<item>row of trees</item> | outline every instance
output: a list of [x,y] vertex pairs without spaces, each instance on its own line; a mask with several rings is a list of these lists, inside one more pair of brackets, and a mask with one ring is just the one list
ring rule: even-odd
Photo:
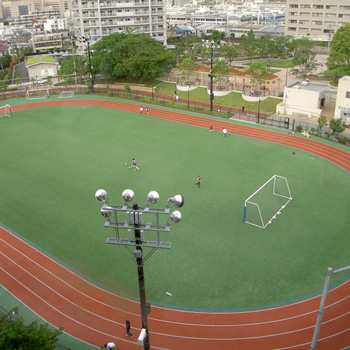
[[[87,57],[74,56],[61,62],[61,69],[60,74],[66,74],[89,75],[91,70],[93,75],[98,74],[107,79],[144,80],[153,80],[166,74],[175,66],[180,64],[186,68],[199,64],[208,64],[210,60],[211,49],[207,41],[195,36],[184,38],[168,39],[174,46],[174,50],[168,50],[159,42],[145,34],[115,33],[103,38],[93,46],[91,51],[92,63],[90,67]],[[303,78],[315,71],[318,65],[314,48],[315,43],[307,38],[294,39],[283,37],[277,37],[273,39],[268,35],[256,38],[252,30],[238,40],[231,40],[223,41],[223,34],[215,30],[209,40],[216,41],[221,40],[222,45],[216,48],[215,53],[217,64],[215,69],[218,79],[221,75],[222,80],[235,59],[247,59],[251,61],[255,58],[262,58],[266,61],[270,61],[274,57],[278,58],[291,57],[294,65],[290,73]],[[331,45],[331,50],[327,65],[331,69],[341,69],[342,74],[350,74],[350,23],[339,29],[334,36]],[[261,77],[266,73],[266,64],[262,65],[257,64],[252,66],[251,70]]]

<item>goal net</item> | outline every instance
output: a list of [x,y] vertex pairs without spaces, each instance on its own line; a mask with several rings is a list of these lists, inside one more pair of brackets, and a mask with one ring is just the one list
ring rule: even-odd
[[26,93],[26,98],[27,100],[32,99],[44,99],[49,97],[49,89],[42,89],[39,88],[35,89],[28,89]]
[[273,175],[270,179],[248,198],[245,200],[243,220],[246,223],[257,227],[264,228],[272,222],[281,212],[292,199],[292,198],[288,182],[286,178],[278,175]]
[[72,98],[74,95],[74,91],[61,91],[58,97],[59,98]]
[[0,117],[12,117],[12,115],[11,106],[7,104],[3,106],[0,106]]

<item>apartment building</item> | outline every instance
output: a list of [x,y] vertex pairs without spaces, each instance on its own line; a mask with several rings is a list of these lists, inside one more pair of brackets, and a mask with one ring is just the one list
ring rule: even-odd
[[134,33],[145,33],[157,40],[166,43],[166,29],[165,0],[73,0],[72,8],[75,33],[76,37],[86,37],[93,43],[100,39],[113,33],[124,32],[128,30]]
[[285,35],[298,38],[307,37],[313,40],[327,41],[330,42],[338,28],[350,22],[350,0],[286,0],[285,27]]
[[3,16],[4,19],[17,18],[21,16],[28,15],[35,11],[52,10],[59,13],[63,16],[66,12],[68,16],[71,9],[71,0],[8,0],[6,1],[0,1],[0,6],[2,10]]
[[42,28],[44,21],[48,18],[61,16],[59,10],[56,10],[50,9],[48,10],[39,10],[33,11],[29,14],[22,15],[13,19],[10,23],[15,26],[23,26],[27,28],[39,27],[41,26]]
[[63,38],[62,33],[52,33],[48,34],[41,34],[33,35],[32,39],[33,47],[34,52],[38,53],[39,52],[44,52],[56,50],[61,50],[63,47]]

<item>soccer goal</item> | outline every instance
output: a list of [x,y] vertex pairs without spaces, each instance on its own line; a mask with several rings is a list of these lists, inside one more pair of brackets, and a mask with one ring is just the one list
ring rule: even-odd
[[248,198],[245,201],[244,208],[243,221],[246,223],[257,227],[264,228],[271,223],[276,218],[292,199],[292,198],[288,182],[286,178],[278,175],[273,175],[270,179]]
[[35,89],[28,89],[26,93],[26,98],[27,100],[34,99],[44,99],[49,97],[49,89],[47,88],[43,89],[37,88]]
[[61,91],[58,97],[59,98],[72,98],[74,95],[74,91]]
[[0,106],[0,117],[12,117],[12,115],[11,106],[7,104],[3,106]]

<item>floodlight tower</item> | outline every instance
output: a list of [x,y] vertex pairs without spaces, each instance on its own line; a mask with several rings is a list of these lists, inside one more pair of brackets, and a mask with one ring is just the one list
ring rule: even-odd
[[82,41],[87,44],[88,58],[89,71],[91,82],[91,86],[90,90],[93,95],[94,93],[94,78],[92,70],[91,56],[90,39],[86,38],[87,37],[82,37]]
[[[145,262],[158,248],[167,249],[171,249],[171,243],[160,241],[160,232],[170,232],[171,223],[178,223],[181,219],[181,213],[177,209],[170,214],[171,207],[179,208],[183,206],[184,202],[184,197],[180,195],[176,195],[168,199],[168,205],[164,208],[155,208],[151,206],[157,203],[160,197],[156,191],[149,192],[146,198],[146,203],[144,207],[139,207],[137,203],[128,204],[134,200],[135,194],[131,189],[127,189],[122,192],[123,205],[111,205],[107,202],[109,198],[106,190],[100,189],[95,192],[95,198],[100,202],[104,203],[101,209],[101,215],[107,219],[103,227],[115,228],[115,237],[106,239],[106,244],[115,244],[121,247],[125,251],[131,253],[136,259],[136,263],[138,274],[140,302],[141,309],[142,329],[137,343],[144,346],[144,350],[150,350],[150,345],[147,316],[150,311],[149,305],[147,305],[144,275],[143,268]],[[152,241],[146,240],[145,231],[156,233],[157,241]],[[156,225],[143,220],[155,216]],[[149,252],[143,257],[143,248],[150,248]],[[125,216],[124,220],[118,219],[118,213]]]
[[209,76],[210,80],[210,111],[213,111],[214,91],[213,93],[213,64],[214,48],[219,48],[220,41],[214,42],[216,41],[210,41],[212,42],[207,41],[206,42],[205,46],[210,48],[210,54],[211,52],[210,59],[210,72]]

